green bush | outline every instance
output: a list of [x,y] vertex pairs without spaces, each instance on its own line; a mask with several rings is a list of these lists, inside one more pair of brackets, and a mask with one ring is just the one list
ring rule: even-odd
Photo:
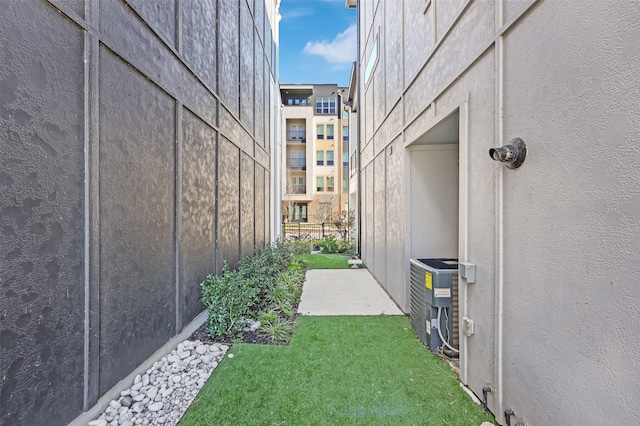
[[306,240],[293,240],[289,242],[290,249],[291,247],[292,254],[307,254],[311,252],[313,248],[313,242]]
[[244,258],[239,262],[238,270],[244,276],[253,280],[254,284],[258,287],[260,300],[264,300],[267,295],[273,286],[276,278],[279,273],[287,270],[288,265],[292,258],[293,254],[288,244],[280,240],[270,245],[264,245],[256,249],[253,255]]
[[296,261],[292,261],[289,265],[288,269],[277,276],[273,287],[267,296],[268,307],[266,311],[261,312],[259,316],[261,326],[259,329],[259,333],[266,337],[278,342],[285,342],[289,340],[291,335],[293,324],[293,320],[296,314],[296,307],[302,293],[302,287],[305,275],[304,271],[300,262]]
[[[226,260],[221,275],[209,275],[205,281],[201,283],[202,293],[201,301],[208,312],[208,331],[213,337],[222,335],[237,336],[242,333],[246,319],[252,319],[256,317],[258,312],[267,309],[274,300],[272,293],[278,286],[278,277],[287,271],[293,255],[291,248],[288,244],[277,240],[273,245],[264,245],[256,249],[253,255],[243,258],[240,262],[237,270],[231,272]],[[280,293],[286,292],[286,296],[277,303],[279,310],[292,311],[287,305],[290,296],[289,287],[281,285]],[[294,273],[301,273],[302,267],[294,262]]]
[[334,253],[338,251],[339,246],[338,242],[335,237],[336,236],[331,235],[326,237],[322,240],[318,241],[317,245],[321,250],[324,253]]
[[279,316],[277,316],[274,322],[265,325],[260,328],[262,334],[270,338],[274,341],[283,342],[290,340],[293,332],[293,324],[289,321]]
[[245,276],[239,271],[230,271],[228,264],[225,260],[222,275],[209,275],[201,285],[202,291],[201,302],[208,311],[208,325],[207,329],[212,337],[223,335],[235,336],[241,333],[244,326],[244,320],[250,316],[252,306],[256,303],[259,292],[252,279]]

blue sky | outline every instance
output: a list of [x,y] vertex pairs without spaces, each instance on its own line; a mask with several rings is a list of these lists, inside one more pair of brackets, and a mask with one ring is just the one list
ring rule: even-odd
[[281,20],[280,25],[280,84],[336,84],[347,87],[352,63],[356,58],[356,10],[345,8],[345,0],[282,0],[280,7]]

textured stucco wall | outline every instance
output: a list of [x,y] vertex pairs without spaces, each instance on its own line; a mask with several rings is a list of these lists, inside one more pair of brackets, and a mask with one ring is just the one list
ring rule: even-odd
[[[100,290],[99,313],[100,356],[99,392],[103,393],[145,359],[147,353],[153,352],[159,342],[168,340],[175,332],[175,316],[168,318],[166,312],[175,312],[174,222],[174,166],[175,104],[170,97],[103,47],[100,52],[99,113],[100,208],[99,212],[100,252]],[[143,322],[137,320],[137,314],[147,319]],[[144,295],[144,304],[140,303],[139,295]]]
[[[582,5],[542,3],[505,37],[504,89],[505,136],[518,135],[530,142],[531,157],[519,173],[504,173],[505,221],[505,317],[505,355],[505,395],[513,395],[514,404],[537,424],[561,423],[570,424],[605,422],[621,424],[640,424],[640,274],[640,174],[636,165],[640,159],[640,60],[640,4],[636,2],[593,2]],[[537,398],[524,398],[533,391]],[[517,47],[527,45],[527,54]],[[535,87],[524,82],[536,81]]]
[[250,254],[255,245],[270,240],[270,157],[273,135],[271,101],[276,47],[270,24],[275,5],[261,1],[114,0],[0,1],[0,196],[0,425],[59,425],[68,423],[187,325],[201,310],[199,284],[207,274],[218,271],[224,259],[235,265],[241,255]]
[[[84,253],[83,116],[74,112],[83,110],[83,37],[73,24],[40,2],[3,2],[0,26],[0,135],[0,424],[49,424],[50,419],[64,419],[67,412],[82,410],[83,383]],[[59,390],[57,396],[51,395],[54,388]]]
[[[392,168],[403,170],[403,189],[411,188],[410,154],[396,160],[388,153],[398,135],[405,150],[432,130],[441,119],[456,110],[459,114],[459,258],[477,264],[477,283],[460,286],[462,312],[476,321],[476,335],[462,339],[461,379],[479,396],[484,385],[490,385],[489,406],[503,425],[505,408],[516,411],[511,424],[521,420],[529,424],[637,424],[640,420],[640,309],[640,174],[634,166],[640,159],[640,102],[640,5],[630,1],[557,2],[433,0],[425,12],[424,1],[414,0],[398,2],[360,1],[361,64],[363,69],[377,36],[381,57],[367,86],[360,75],[361,165],[363,261],[401,307],[406,303],[406,287],[394,288],[390,263],[378,265],[381,250],[387,258],[397,254],[395,246],[379,237],[379,210],[386,210],[386,225],[404,221],[403,263],[411,256],[411,193],[404,195],[397,209],[390,209],[390,198],[398,189]],[[488,158],[487,150],[517,136],[524,138],[529,146],[529,157],[519,170],[509,170]],[[386,169],[379,165],[381,155],[386,158]],[[399,39],[403,44],[402,54],[398,54]],[[385,173],[382,192],[380,174]]]

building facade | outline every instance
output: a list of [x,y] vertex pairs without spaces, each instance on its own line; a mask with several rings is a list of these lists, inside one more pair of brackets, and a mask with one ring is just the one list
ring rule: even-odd
[[[475,266],[475,280],[459,281],[460,333],[460,379],[481,398],[486,387],[488,406],[501,424],[522,422],[532,425],[573,424],[639,424],[640,416],[640,236],[640,149],[640,32],[640,2],[621,0],[595,1],[347,0],[347,6],[357,5],[359,28],[358,100],[362,259],[383,287],[406,312],[410,312],[409,259],[451,257]],[[493,149],[503,147],[518,137],[526,143],[525,162],[518,168],[507,167]]]
[[282,222],[297,223],[301,222],[322,223],[334,223],[342,211],[349,209],[348,200],[349,176],[349,126],[348,113],[343,107],[345,89],[334,85],[294,85],[280,84],[280,93],[282,104],[282,140],[284,148],[282,158]]
[[277,146],[280,101],[277,84],[278,0],[111,0],[48,0],[14,1],[0,0],[0,237],[0,425],[63,425],[105,400],[121,380],[142,366],[151,355],[193,325],[202,310],[199,283],[228,260],[232,266],[261,243],[269,241],[280,220],[271,190],[280,180]]

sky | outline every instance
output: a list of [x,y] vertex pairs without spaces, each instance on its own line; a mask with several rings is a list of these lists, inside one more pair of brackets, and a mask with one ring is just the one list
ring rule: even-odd
[[357,39],[356,18],[356,10],[345,8],[345,0],[282,0],[280,7],[280,44],[279,48],[280,62],[280,84],[337,84],[341,86],[348,86],[352,63],[356,60]]

